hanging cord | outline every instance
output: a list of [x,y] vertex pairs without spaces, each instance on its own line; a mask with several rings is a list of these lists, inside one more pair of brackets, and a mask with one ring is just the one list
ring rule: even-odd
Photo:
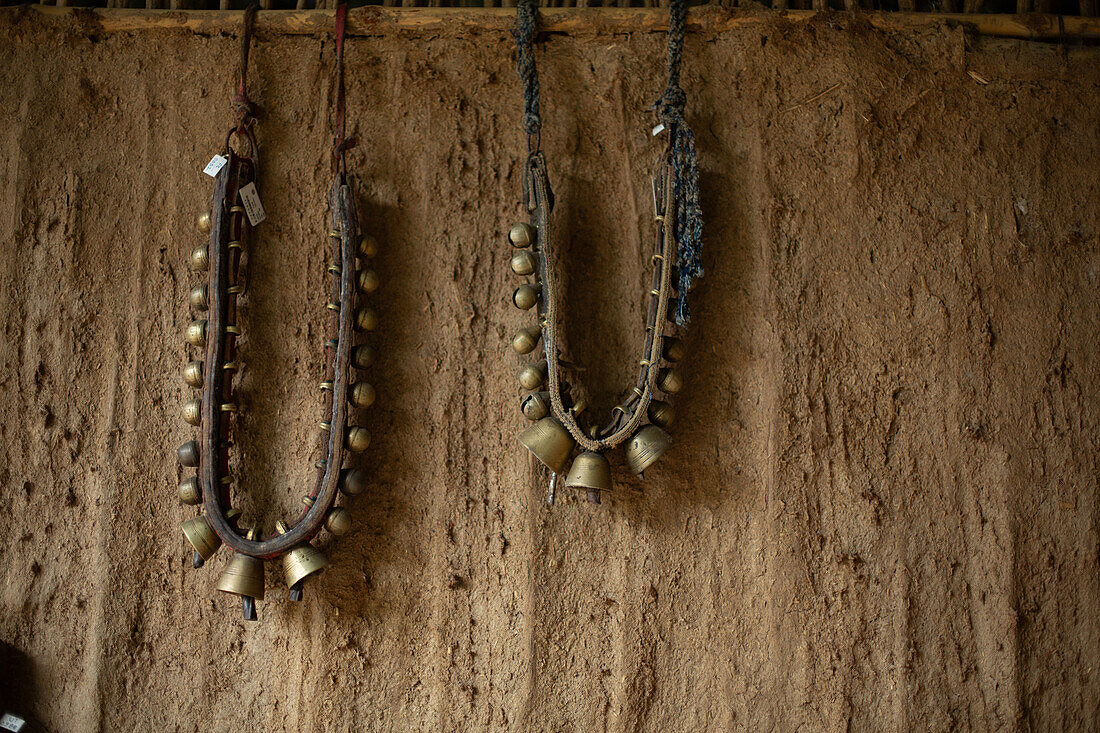
[[334,163],[338,171],[343,173],[346,169],[344,152],[355,145],[354,137],[346,137],[345,124],[346,116],[344,62],[343,56],[346,27],[347,6],[346,2],[341,2],[337,8],[335,25],[337,65],[337,90],[334,125],[334,147],[333,151]]
[[250,48],[253,33],[256,14],[259,8],[255,3],[246,8],[243,21],[244,27],[241,38],[241,55],[238,86],[237,91],[233,99],[233,107],[236,118],[237,132],[243,135],[255,121],[255,108],[246,93],[246,82]]
[[528,135],[528,145],[529,153],[537,153],[540,147],[541,119],[539,109],[539,83],[533,48],[537,27],[538,0],[519,0],[517,11],[517,23],[513,33],[517,51],[517,69],[523,85],[524,105],[523,127]]
[[694,134],[684,120],[686,95],[680,85],[681,64],[686,26],[687,0],[671,0],[668,45],[668,79],[666,88],[654,105],[658,120],[669,130],[669,161],[673,171],[673,195],[676,206],[675,238],[678,246],[677,263],[679,270],[678,296],[675,317],[677,324],[684,325],[691,319],[686,296],[696,278],[702,276],[702,214],[699,201],[698,168]]

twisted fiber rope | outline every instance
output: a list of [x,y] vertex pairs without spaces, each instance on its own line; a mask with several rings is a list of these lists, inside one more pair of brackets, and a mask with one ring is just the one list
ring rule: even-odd
[[519,0],[517,11],[517,22],[513,35],[517,49],[517,69],[523,85],[524,107],[523,126],[528,135],[537,135],[542,127],[539,109],[539,80],[533,50],[533,45],[537,30],[537,16],[538,0]]
[[679,269],[678,298],[675,317],[677,324],[684,325],[691,319],[686,296],[696,278],[703,276],[702,259],[702,231],[703,221],[699,198],[697,155],[694,134],[684,120],[686,95],[680,85],[681,65],[686,26],[687,0],[671,0],[668,46],[668,80],[665,90],[654,105],[658,119],[669,131],[669,147],[670,163],[673,169],[673,195],[676,202],[676,219],[675,236],[678,244],[677,263]]

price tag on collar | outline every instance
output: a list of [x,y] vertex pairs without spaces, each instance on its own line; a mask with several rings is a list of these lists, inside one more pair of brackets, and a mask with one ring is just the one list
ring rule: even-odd
[[213,178],[217,176],[218,172],[224,167],[228,160],[227,158],[216,153],[203,170],[203,173]]
[[0,730],[18,733],[24,729],[25,723],[24,719],[16,715],[8,713],[4,713],[0,719]]
[[239,192],[241,201],[251,224],[255,226],[265,220],[266,215],[259,196],[255,183],[252,182],[241,188]]
[[652,130],[651,135],[655,137],[666,129],[664,124],[662,123],[656,125]]

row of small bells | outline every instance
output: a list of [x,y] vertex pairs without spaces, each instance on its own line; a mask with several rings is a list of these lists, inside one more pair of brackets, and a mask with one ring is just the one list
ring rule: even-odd
[[[549,391],[540,391],[549,376],[546,359],[521,367],[518,377],[521,387],[532,392],[521,400],[522,415],[535,423],[519,434],[519,441],[556,475],[562,473],[576,444],[569,432],[552,413]],[[650,423],[642,427],[632,436],[624,450],[628,467],[639,476],[671,447],[671,438],[666,431],[674,419],[674,407],[668,402],[654,399],[648,404],[647,415]],[[521,222],[514,225],[508,233],[509,242],[515,249],[510,262],[511,269],[517,275],[534,278],[534,282],[525,282],[516,288],[512,296],[513,305],[520,310],[528,310],[536,306],[541,298],[542,286],[538,281],[538,255],[531,250],[537,239],[537,231],[531,224]],[[610,464],[603,453],[584,450],[573,462],[566,477],[565,487],[586,490],[589,501],[600,503],[600,494],[613,488]],[[664,393],[675,394],[683,387],[683,381],[679,371],[672,365],[680,361],[684,354],[682,342],[677,338],[665,337],[661,357],[671,365],[659,370],[656,385]],[[542,326],[534,325],[520,330],[512,340],[513,350],[520,355],[527,355],[537,347],[542,337]],[[575,416],[584,409],[583,400],[569,407]],[[553,490],[548,501],[553,502]]]
[[[241,597],[246,620],[256,620],[255,601],[265,599],[264,560],[236,552],[216,584],[217,590]],[[282,554],[282,566],[291,601],[302,600],[304,580],[328,567],[330,563],[323,553],[307,541]],[[185,521],[181,529],[194,551],[193,567],[200,568],[223,544],[203,514]],[[357,496],[366,489],[366,474],[358,468],[341,469],[339,481],[340,492],[349,497]],[[342,536],[351,529],[351,515],[343,506],[332,506],[326,514],[324,526],[333,536]],[[177,498],[185,505],[200,505],[203,501],[201,485],[195,475],[180,481]],[[350,403],[357,408],[371,407],[377,395],[372,385],[360,380],[351,386],[348,397]],[[370,433],[362,426],[350,426],[345,435],[346,449],[357,453],[366,450],[370,443]],[[177,449],[177,459],[184,468],[199,468],[200,450],[197,440],[188,440]],[[378,326],[378,317],[372,309],[362,306],[356,312],[354,321],[357,331],[374,331]],[[184,382],[192,388],[201,389],[203,385],[203,361],[191,361],[183,369]],[[191,346],[204,349],[206,337],[206,320],[195,320],[187,328],[186,339]],[[356,369],[365,370],[374,361],[374,350],[367,344],[352,348],[351,363]],[[190,290],[189,303],[194,312],[203,312],[209,308],[207,285],[201,284]],[[363,293],[371,293],[380,285],[376,272],[365,267],[358,272],[358,286]],[[186,422],[196,427],[201,424],[201,398],[194,398],[185,403],[183,413]],[[210,265],[206,244],[191,251],[190,262],[195,271],[206,271]],[[363,236],[359,244],[359,256],[372,259],[378,252],[378,243],[373,237]],[[210,213],[202,212],[196,221],[201,232],[208,234],[211,228]],[[241,511],[231,507],[225,517],[236,530]],[[287,526],[281,520],[275,524],[280,535],[287,531]],[[246,539],[256,539],[256,529],[248,529]],[[307,508],[313,505],[314,499],[308,496],[302,499]],[[243,208],[233,206],[232,213],[244,214]],[[331,389],[331,383],[323,383],[321,389]],[[338,266],[329,272],[340,275]]]

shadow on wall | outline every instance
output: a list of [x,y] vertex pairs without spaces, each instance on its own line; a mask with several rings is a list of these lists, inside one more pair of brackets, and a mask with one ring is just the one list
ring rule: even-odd
[[26,721],[26,725],[20,729],[21,733],[30,733],[46,730],[43,726],[35,720],[31,712],[36,700],[33,676],[33,666],[29,657],[21,651],[6,643],[0,641],[0,676],[4,680],[0,687],[0,715],[9,714],[17,715]]

